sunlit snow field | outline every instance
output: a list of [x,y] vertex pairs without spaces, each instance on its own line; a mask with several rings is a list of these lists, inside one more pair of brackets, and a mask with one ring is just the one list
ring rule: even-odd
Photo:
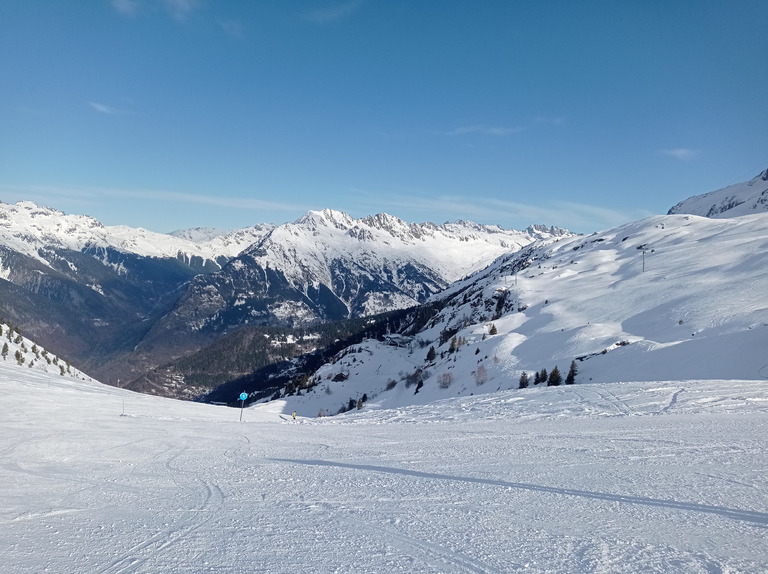
[[428,405],[361,411],[333,417],[292,419],[279,401],[243,410],[234,409],[162,399],[0,362],[0,571],[15,574],[49,572],[71,573],[436,572],[768,572],[768,398],[765,381],[689,381],[592,384],[507,391],[447,400]]

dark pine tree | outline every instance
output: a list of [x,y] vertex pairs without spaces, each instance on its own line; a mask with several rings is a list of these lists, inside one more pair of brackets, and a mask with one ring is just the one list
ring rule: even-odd
[[562,380],[559,370],[557,366],[555,366],[549,375],[547,385],[550,386],[558,386],[561,384]]
[[527,388],[529,385],[529,380],[527,372],[524,371],[521,375],[519,381],[519,387],[520,389]]
[[540,382],[545,384],[548,380],[548,375],[547,371],[544,367],[540,372]]
[[537,384],[541,383],[541,379],[540,372],[538,371],[536,371],[534,377],[534,385],[539,385]]
[[436,352],[434,346],[430,346],[430,347],[427,354],[426,359],[427,362],[431,362],[435,360],[436,356]]
[[577,369],[576,365],[575,360],[571,362],[571,363],[569,371],[565,380],[565,384],[574,384],[575,382],[575,377],[577,373]]

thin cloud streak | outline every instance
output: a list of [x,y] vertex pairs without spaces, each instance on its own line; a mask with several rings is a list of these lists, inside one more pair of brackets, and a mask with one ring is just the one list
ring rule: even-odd
[[566,118],[562,116],[550,116],[552,117],[544,116],[540,116],[533,119],[537,123],[549,125],[557,127],[563,126],[566,122]]
[[371,210],[391,210],[395,215],[399,211],[425,214],[427,220],[435,221],[439,217],[451,221],[459,219],[469,219],[479,223],[494,224],[524,228],[532,224],[542,224],[558,226],[578,232],[591,232],[610,228],[652,215],[650,212],[638,210],[630,213],[608,208],[588,204],[562,201],[555,201],[539,205],[481,197],[471,198],[456,196],[445,196],[437,198],[428,198],[413,196],[390,196],[383,200],[381,194],[360,194],[365,198],[364,203]]
[[689,161],[696,158],[699,154],[698,150],[691,149],[687,148],[674,148],[670,149],[666,149],[660,150],[660,153],[679,160],[684,161]]
[[201,195],[170,191],[136,190],[110,190],[106,192],[116,196],[137,199],[150,199],[182,204],[199,204],[225,208],[256,210],[268,210],[291,211],[296,210],[296,204],[287,204],[251,198],[216,196]]
[[113,115],[121,113],[121,111],[117,109],[102,103],[98,102],[89,101],[88,104],[92,109],[102,114]]
[[45,202],[47,197],[55,199],[62,198],[73,199],[83,203],[97,204],[101,198],[123,198],[128,199],[161,201],[180,204],[208,205],[216,207],[251,210],[270,210],[291,212],[297,209],[296,204],[289,204],[244,197],[234,197],[194,194],[163,190],[96,188],[72,186],[22,186],[0,185],[0,190],[7,192],[13,192],[36,198],[36,202]]
[[484,124],[476,124],[478,125],[464,126],[446,132],[445,135],[452,136],[458,136],[475,134],[500,137],[506,136],[521,132],[526,130],[526,128],[521,126],[513,127],[514,128],[499,126],[488,126]]

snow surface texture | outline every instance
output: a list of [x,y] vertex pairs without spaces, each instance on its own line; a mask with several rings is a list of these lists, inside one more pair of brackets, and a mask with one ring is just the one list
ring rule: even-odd
[[291,420],[280,401],[241,410],[135,394],[87,380],[58,375],[0,360],[0,565],[13,574],[63,573],[251,573],[255,572],[426,573],[578,572],[751,573],[768,571],[766,472],[768,468],[768,401],[765,382],[727,380],[590,384],[500,392],[389,410],[362,410],[336,417]]
[[[689,215],[657,216],[591,235],[554,240],[499,260],[481,272],[455,284],[434,298],[445,305],[438,316],[407,345],[398,347],[368,340],[347,350],[316,373],[312,390],[288,398],[287,408],[306,416],[337,413],[348,401],[367,396],[366,408],[392,408],[410,404],[426,404],[445,398],[517,388],[521,372],[534,373],[557,366],[564,380],[572,360],[577,360],[578,382],[599,382],[712,379],[768,380],[768,213],[728,219],[710,219]],[[460,344],[452,354],[449,340],[440,335],[452,331]],[[436,360],[425,361],[429,346],[436,349]],[[423,385],[416,394],[414,380],[421,376]],[[493,318],[500,300],[504,311]]]
[[714,218],[722,218],[733,217],[768,211],[768,169],[763,172],[748,182],[740,183],[718,190],[684,200],[670,209],[668,213],[673,214],[685,213]]

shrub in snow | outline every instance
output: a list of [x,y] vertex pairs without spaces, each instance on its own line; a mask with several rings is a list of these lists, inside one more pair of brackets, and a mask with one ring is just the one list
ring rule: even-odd
[[441,389],[446,389],[450,387],[452,381],[452,377],[451,373],[442,373],[438,378],[438,383]]
[[414,372],[405,376],[406,389],[415,384],[417,385],[423,381],[422,369],[416,369]]

